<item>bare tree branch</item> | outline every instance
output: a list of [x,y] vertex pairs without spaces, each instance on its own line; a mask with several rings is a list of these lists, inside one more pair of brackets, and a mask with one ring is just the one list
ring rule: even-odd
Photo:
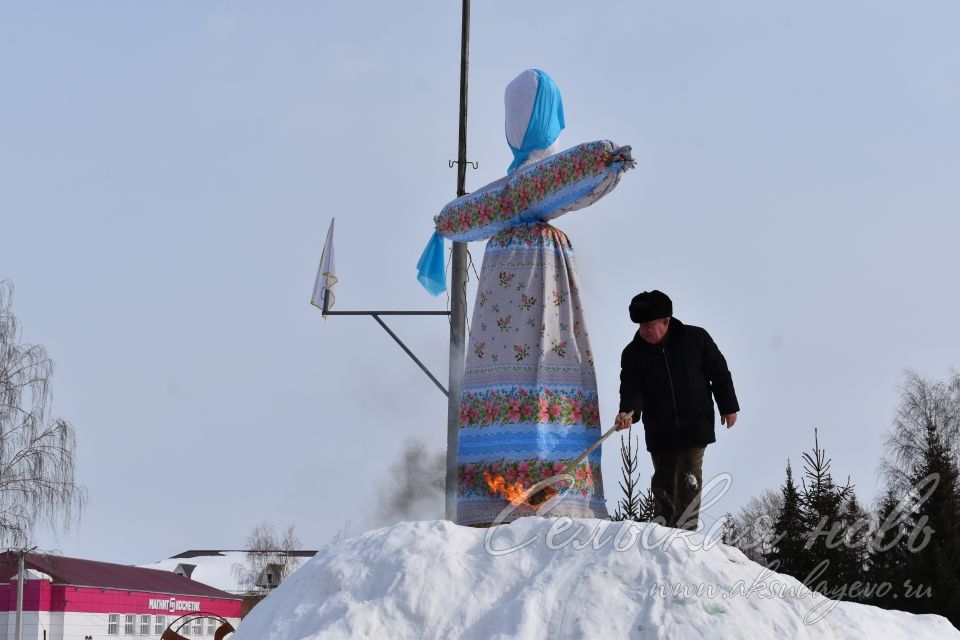
[[[246,541],[246,555],[243,562],[235,563],[232,568],[235,577],[243,590],[252,593],[264,593],[278,584],[298,568],[303,559],[295,554],[301,543],[292,524],[279,537],[272,524],[262,522],[254,527]],[[263,579],[267,572],[273,573],[273,585]]]
[[933,427],[952,456],[955,464],[960,462],[960,375],[955,370],[947,382],[926,379],[913,370],[908,370],[904,373],[905,381],[901,389],[901,398],[889,433],[885,442],[885,453],[879,465],[878,473],[892,489],[901,494],[910,490],[910,476],[922,457],[926,444],[927,426]]
[[733,517],[735,529],[739,532],[735,545],[750,559],[761,564],[766,564],[766,555],[772,551],[774,537],[774,527],[783,504],[783,497],[781,492],[766,488],[761,494],[750,499],[747,504],[742,507],[738,515]]
[[0,283],[0,542],[7,545],[25,545],[38,525],[44,524],[54,529],[66,530],[78,520],[86,499],[86,491],[76,484],[74,463],[75,433],[69,422],[59,418],[48,421],[52,400],[50,381],[54,366],[42,345],[21,344],[18,321],[11,311],[13,286],[8,280]]

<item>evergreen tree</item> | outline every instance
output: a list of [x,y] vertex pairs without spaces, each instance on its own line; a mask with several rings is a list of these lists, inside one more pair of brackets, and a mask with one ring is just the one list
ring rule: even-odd
[[804,475],[800,497],[801,510],[807,538],[804,547],[808,553],[809,573],[803,577],[809,588],[828,594],[844,585],[844,567],[848,565],[847,550],[843,542],[843,523],[841,517],[841,505],[853,490],[849,484],[839,488],[834,482],[830,470],[831,460],[826,457],[825,450],[819,447],[818,434],[815,428],[815,445],[813,451],[804,453]]
[[773,528],[774,546],[765,559],[777,572],[789,575],[801,580],[805,579],[809,570],[807,553],[804,549],[806,538],[806,524],[802,511],[800,495],[793,480],[792,469],[788,459],[786,470],[786,480],[781,489],[783,501]]
[[[917,505],[915,512],[916,525],[930,534],[924,546],[924,534],[919,535],[906,563],[906,573],[914,587],[930,587],[929,597],[907,598],[907,610],[944,615],[960,629],[960,539],[960,501],[958,487],[958,471],[951,455],[933,424],[928,424],[924,454],[912,477],[913,486],[919,488],[931,479],[939,481],[926,500]],[[926,494],[930,489],[923,488],[919,493]]]
[[638,515],[640,521],[649,522],[653,520],[654,516],[655,502],[651,489],[648,488],[641,499]]
[[621,435],[621,470],[622,478],[619,484],[624,494],[611,520],[617,521],[630,520],[648,522],[653,520],[655,503],[651,489],[647,488],[645,492],[641,493],[639,487],[639,466],[638,462],[639,438],[632,440],[629,435],[625,438]]
[[905,505],[901,506],[893,490],[888,489],[880,503],[877,513],[877,529],[870,543],[867,574],[870,584],[874,589],[869,604],[889,609],[895,609],[904,607],[900,592],[906,578],[907,548],[908,533],[913,524],[909,508]]
[[625,439],[621,434],[621,469],[622,479],[618,482],[624,495],[619,502],[613,518],[614,521],[632,520],[637,521],[652,519],[652,509],[648,518],[642,518],[644,509],[643,498],[640,494],[638,486],[639,477],[638,466],[638,438],[636,448],[629,432]]
[[[879,508],[881,533],[872,550],[870,564],[871,578],[892,584],[892,593],[874,599],[874,604],[919,613],[939,612],[960,628],[960,586],[956,575],[960,566],[960,532],[960,511],[957,467],[960,462],[960,373],[955,372],[948,382],[927,379],[908,370],[891,432],[887,438],[881,469],[887,481],[887,493]],[[883,532],[883,522],[889,516],[899,521],[897,527]],[[919,597],[908,597],[905,585],[907,580],[914,591],[921,589]],[[898,513],[896,496],[904,496],[903,513]]]
[[842,506],[841,521],[843,528],[843,545],[840,549],[841,561],[840,570],[842,582],[848,589],[845,599],[853,601],[863,602],[867,600],[865,589],[868,582],[868,571],[869,546],[873,530],[873,526],[868,513],[862,509],[855,494],[852,490]]

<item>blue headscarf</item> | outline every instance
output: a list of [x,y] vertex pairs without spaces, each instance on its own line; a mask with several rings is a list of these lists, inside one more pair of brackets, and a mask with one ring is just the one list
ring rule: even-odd
[[521,144],[519,148],[513,146],[508,138],[508,143],[514,155],[514,160],[508,169],[508,173],[513,171],[525,161],[533,151],[548,148],[558,137],[565,126],[561,95],[558,88],[550,76],[542,70],[533,69],[536,75],[537,81],[536,93],[527,127]]
[[[542,70],[534,69],[522,72],[514,81],[522,80],[527,73],[531,71],[536,74],[536,89],[530,114],[522,142],[518,149],[511,144],[508,136],[507,141],[514,155],[514,160],[508,169],[508,173],[513,171],[526,161],[532,152],[548,148],[554,143],[565,126],[561,95],[558,88],[550,76]],[[417,265],[419,281],[431,295],[436,296],[446,290],[446,280],[443,238],[435,231],[423,252]],[[525,112],[526,105],[508,105],[507,119],[511,117],[510,106],[519,106]]]

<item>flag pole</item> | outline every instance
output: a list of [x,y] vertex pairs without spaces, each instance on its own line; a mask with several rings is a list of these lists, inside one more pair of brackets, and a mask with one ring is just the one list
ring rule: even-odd
[[[453,242],[452,252],[450,337],[448,395],[448,417],[445,498],[445,511],[446,519],[456,522],[457,482],[457,454],[460,404],[465,362],[465,330],[467,306],[466,295],[467,273],[467,247],[465,242]],[[457,164],[457,197],[465,196],[465,179],[467,163],[466,151],[467,137],[468,75],[470,8],[470,0],[462,0],[458,157]]]
[[338,280],[335,274],[335,267],[333,245],[334,220],[332,220],[326,238],[311,299],[311,304],[321,309],[324,320],[330,315],[358,316],[367,315],[372,317],[419,367],[445,396],[449,393],[439,381],[411,350],[384,321],[380,316],[401,316],[450,315],[450,311],[387,311],[383,310],[373,311],[364,310],[342,311],[332,311],[331,306],[335,300],[332,292],[332,288]]

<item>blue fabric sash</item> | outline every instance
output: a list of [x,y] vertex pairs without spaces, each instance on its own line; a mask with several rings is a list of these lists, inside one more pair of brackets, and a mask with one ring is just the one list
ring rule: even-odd
[[431,295],[435,297],[446,290],[444,255],[444,245],[443,240],[439,233],[435,231],[428,242],[417,264],[418,274],[417,279]]

